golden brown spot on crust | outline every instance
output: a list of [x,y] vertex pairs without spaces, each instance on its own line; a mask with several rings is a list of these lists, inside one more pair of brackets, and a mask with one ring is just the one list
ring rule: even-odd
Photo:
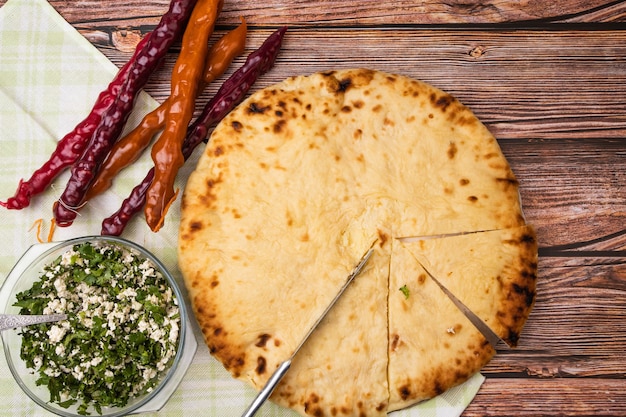
[[379,244],[380,247],[384,246],[384,244],[388,241],[389,237],[387,234],[379,229],[377,230],[378,238],[380,243]]
[[358,155],[356,159],[359,162],[364,162],[364,156],[362,153]]
[[352,103],[355,108],[360,109],[364,107],[365,103],[361,100],[355,100],[357,101],[353,101],[353,103]]
[[440,108],[444,113],[447,109],[455,100],[451,95],[445,94],[439,97],[434,93],[432,93],[430,97],[431,102],[434,106]]
[[246,112],[248,115],[257,114],[263,114],[270,109],[270,106],[264,106],[258,103],[254,102],[253,102],[246,108]]
[[189,227],[189,231],[191,232],[195,232],[202,229],[203,227],[203,225],[201,221],[194,221],[190,223]]
[[266,333],[263,333],[258,336],[258,340],[255,346],[260,347],[265,347],[267,342],[271,337],[272,336]]
[[398,334],[394,334],[392,338],[392,340],[390,344],[390,349],[391,351],[395,351],[399,345],[400,337]]
[[398,391],[399,394],[402,399],[405,400],[409,399],[411,396],[411,391],[409,386],[405,385],[401,387],[400,387]]
[[450,142],[449,149],[448,147],[447,154],[449,159],[453,159],[455,156],[458,150],[455,143],[454,142]]
[[243,126],[240,122],[236,121],[233,121],[231,124],[232,128],[237,132],[241,132]]
[[[514,292],[523,298],[525,303],[526,307],[530,307],[533,305],[534,301],[536,295],[534,290],[526,286],[521,286],[515,283],[512,286]],[[527,273],[525,270],[522,274]],[[532,274],[534,279],[534,274]]]
[[385,118],[383,122],[385,124],[383,125],[391,126],[395,126],[395,122],[392,120],[388,118]]
[[468,202],[469,201],[473,203],[478,201],[478,197],[474,196],[469,196],[468,198]]
[[436,397],[445,391],[445,389],[441,384],[441,382],[437,379],[435,379],[433,383],[434,388],[433,391],[435,394]]
[[353,84],[353,82],[351,78],[347,78],[342,80],[339,82],[339,90],[337,91],[343,92],[347,91]]
[[317,405],[320,401],[320,397],[315,393],[311,393],[308,398],[304,403],[304,409],[305,413],[317,417],[323,417],[324,413],[322,409]]
[[418,277],[418,284],[423,285],[425,283],[426,279],[426,274],[420,274]]
[[461,178],[463,179],[460,179],[459,183],[461,186],[465,186],[469,184],[470,182],[470,180],[465,178]]
[[265,373],[266,369],[266,360],[263,356],[259,356],[257,359],[257,366],[255,370],[258,375],[261,375]]
[[382,109],[382,105],[378,104],[376,105],[372,108],[373,112],[377,113],[381,111]]
[[284,120],[280,120],[273,125],[273,129],[274,133],[278,133],[282,132],[283,129],[287,122]]
[[417,118],[413,115],[410,116],[406,118],[406,122],[409,123],[414,122],[416,119]]
[[301,241],[306,242],[310,240],[310,238],[308,234],[309,233],[304,233],[306,234],[303,234],[300,238]]
[[341,112],[345,113],[349,113],[353,110],[352,109],[350,106],[346,105],[345,105],[341,108]]
[[223,154],[224,152],[223,148],[221,146],[217,146],[214,151],[214,156],[219,156]]
[[353,135],[354,139],[359,139],[361,138],[363,133],[362,129],[356,129]]

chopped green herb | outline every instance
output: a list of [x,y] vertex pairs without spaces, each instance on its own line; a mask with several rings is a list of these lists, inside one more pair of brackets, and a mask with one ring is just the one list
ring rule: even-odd
[[112,244],[92,244],[88,242],[76,245],[45,267],[40,279],[28,290],[17,294],[16,306],[21,307],[20,314],[41,314],[68,313],[68,320],[22,328],[21,358],[37,377],[37,384],[48,386],[51,401],[65,408],[78,403],[78,414],[88,415],[92,409],[101,415],[103,407],[123,407],[132,398],[152,390],[175,358],[181,324],[178,302],[166,279],[159,273],[151,262],[135,253]]
[[405,299],[408,299],[410,294],[409,291],[409,289],[406,284],[399,288],[399,289],[404,295]]

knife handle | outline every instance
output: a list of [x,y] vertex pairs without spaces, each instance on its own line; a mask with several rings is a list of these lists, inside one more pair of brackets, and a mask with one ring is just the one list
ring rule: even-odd
[[275,388],[289,369],[291,365],[291,358],[289,360],[282,362],[268,380],[263,388],[257,395],[242,417],[252,417],[271,395]]

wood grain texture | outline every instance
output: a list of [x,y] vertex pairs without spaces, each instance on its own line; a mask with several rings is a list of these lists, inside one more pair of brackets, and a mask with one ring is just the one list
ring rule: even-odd
[[[537,300],[517,350],[499,346],[497,356],[482,370],[488,379],[463,416],[626,416],[626,161],[626,2],[601,0],[449,1],[426,1],[401,0],[391,3],[352,0],[318,1],[299,0],[255,2],[240,0],[226,0],[214,39],[245,16],[250,26],[247,52],[253,51],[279,24],[291,26],[274,69],[259,79],[254,89],[262,88],[290,76],[337,68],[366,67],[410,76],[430,83],[450,93],[471,108],[497,138],[518,179],[526,217],[537,229],[540,251]],[[170,1],[51,0],[51,5],[119,67],[129,58],[133,45],[157,23]],[[177,54],[176,45],[145,89],[161,102],[169,93],[169,78]],[[221,81],[245,60],[239,57],[225,76],[207,88],[198,101],[198,109],[215,93]]]
[[[626,31],[581,31],[473,30],[451,30],[439,31],[408,29],[375,30],[367,29],[320,30],[292,29],[288,33],[275,68],[256,84],[260,88],[290,76],[337,68],[366,67],[407,75],[430,83],[451,93],[475,112],[499,139],[623,138],[626,134],[626,47]],[[154,75],[150,88],[158,100],[168,95],[168,81],[174,59],[167,60],[161,72]],[[259,46],[271,30],[253,30],[248,39],[248,52]],[[112,61],[121,66],[129,54],[121,54],[109,45],[98,45]],[[215,83],[208,88],[200,103],[216,91],[220,84]],[[471,56],[478,47],[482,50],[480,56]],[[241,58],[234,62],[233,68],[244,62]],[[606,45],[606,39],[612,39],[611,45]]]
[[[626,395],[626,382],[622,380],[593,378],[587,379],[556,378],[551,379],[494,378],[488,379],[482,387],[474,401],[470,405],[463,415],[465,417],[522,416],[623,416],[625,411]],[[498,402],[493,402],[492,398],[500,398]]]
[[[241,15],[246,17],[251,25],[268,25],[317,26],[321,24],[329,26],[380,25],[493,24],[518,22],[561,23],[605,23],[624,22],[626,18],[626,5],[623,1],[601,0],[527,0],[523,1],[493,0],[482,1],[452,0],[445,1],[431,0],[418,1],[410,0],[397,0],[393,2],[338,0],[271,0],[260,2],[241,0],[232,0],[225,2],[220,19],[221,24],[237,24]],[[170,2],[166,0],[131,1],[69,0],[50,0],[51,4],[69,21],[82,28],[95,27],[105,21],[112,27],[134,27],[155,24]],[[7,0],[0,0],[1,6]]]

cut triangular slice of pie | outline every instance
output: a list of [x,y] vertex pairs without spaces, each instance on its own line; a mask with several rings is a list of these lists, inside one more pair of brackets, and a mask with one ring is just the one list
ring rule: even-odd
[[385,244],[379,241],[375,246],[375,251],[361,273],[357,276],[295,357],[290,369],[272,395],[272,401],[294,409],[302,415],[366,415],[370,417],[383,417],[387,415],[389,391],[387,381],[387,298],[391,239]]
[[514,228],[438,238],[406,241],[401,243],[445,287],[467,307],[479,317],[502,339],[510,346],[516,346],[520,334],[534,303],[535,296],[537,261],[537,243],[535,233],[531,225]]
[[430,277],[411,253],[399,242],[394,239],[390,269],[390,286],[388,302],[389,316],[389,357],[388,372],[390,395],[389,411],[397,410],[425,399],[431,398],[465,381],[472,375],[480,370],[495,354],[495,350]]

